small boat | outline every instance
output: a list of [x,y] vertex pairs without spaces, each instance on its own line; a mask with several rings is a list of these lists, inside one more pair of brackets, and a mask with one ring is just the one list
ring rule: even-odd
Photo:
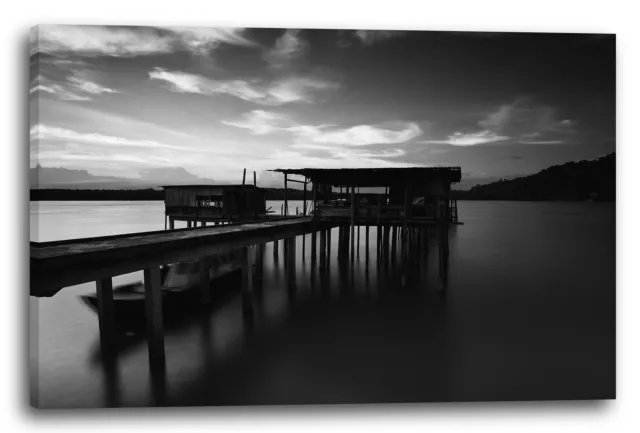
[[[177,312],[198,303],[200,292],[200,263],[180,262],[166,265],[161,268],[161,292],[163,300],[163,310],[168,313]],[[142,280],[118,286],[113,289],[114,309],[114,314],[119,320],[140,319],[144,320],[145,296],[145,288]],[[221,278],[227,276],[242,268],[241,260],[241,251],[240,249],[218,254],[211,257],[210,278],[210,289],[218,285],[213,282],[222,282]],[[98,312],[97,293],[80,295],[81,300],[96,313]]]

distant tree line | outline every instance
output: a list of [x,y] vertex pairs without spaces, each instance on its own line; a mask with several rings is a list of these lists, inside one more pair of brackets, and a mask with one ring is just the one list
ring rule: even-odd
[[[146,189],[111,190],[103,189],[30,189],[30,201],[151,201],[155,200],[160,201],[164,200],[164,190],[157,190],[150,188]],[[284,200],[284,189],[280,188],[265,188],[266,196],[266,200]],[[295,189],[288,189],[287,194],[289,200],[303,200],[303,191]],[[307,191],[307,199],[311,201],[312,195],[311,191]],[[319,193],[318,198],[322,198]]]
[[478,185],[465,191],[452,191],[452,197],[465,200],[508,200],[531,201],[584,201],[588,200],[601,201],[615,201],[616,191],[616,165],[615,152],[596,160],[572,162],[547,168],[534,175],[508,180],[502,180],[484,185]]

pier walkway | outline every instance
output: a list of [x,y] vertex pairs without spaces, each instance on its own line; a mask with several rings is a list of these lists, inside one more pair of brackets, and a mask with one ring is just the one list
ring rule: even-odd
[[30,295],[37,297],[49,297],[66,287],[111,277],[169,263],[184,261],[198,261],[201,257],[209,256],[230,248],[264,243],[312,232],[311,217],[290,217],[283,219],[165,231],[137,233],[123,235],[41,243],[31,242],[30,249],[31,282]]

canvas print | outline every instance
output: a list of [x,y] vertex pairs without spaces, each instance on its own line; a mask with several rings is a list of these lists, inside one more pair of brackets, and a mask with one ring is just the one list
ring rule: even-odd
[[171,406],[287,405],[597,399],[615,399],[615,313],[616,81],[615,35],[431,31],[68,25],[39,25],[30,31],[30,323],[29,344],[31,404],[41,409]]

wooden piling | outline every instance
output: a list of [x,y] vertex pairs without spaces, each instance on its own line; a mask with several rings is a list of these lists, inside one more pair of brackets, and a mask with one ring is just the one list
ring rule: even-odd
[[253,311],[253,298],[252,263],[252,257],[249,250],[250,247],[244,246],[242,248],[242,306],[244,315],[250,315]]
[[367,266],[368,264],[370,252],[369,254],[369,225],[366,225],[365,228],[365,255]]
[[307,201],[307,179],[306,176],[303,185],[303,210],[302,215],[305,216],[306,216]]
[[321,230],[320,233],[320,261],[319,265],[320,269],[325,269],[326,267],[327,256],[326,245],[327,237],[327,233],[325,230]]
[[210,275],[211,260],[207,257],[201,257],[199,260],[199,280],[200,298],[201,302],[205,303],[209,303],[211,300],[210,286],[211,282]]
[[279,251],[279,240],[275,240],[274,242],[273,240],[273,255],[274,259],[277,259],[278,257]]
[[288,284],[290,288],[295,288],[296,284],[296,237],[288,238],[287,259],[288,264],[287,268]]
[[154,361],[163,359],[165,357],[163,328],[162,305],[161,280],[160,269],[157,265],[144,269],[145,301],[145,306],[147,326],[147,333],[149,354],[150,360]]
[[330,228],[326,230],[326,254],[327,258],[326,263],[326,268],[328,269],[330,268],[331,258],[331,247],[332,237],[331,239],[332,233],[332,229],[330,226]]
[[115,333],[114,310],[112,279],[111,277],[96,280],[96,287],[98,307],[100,341],[101,351],[103,356],[108,356],[113,354]]
[[311,233],[311,262],[312,266],[315,265],[316,259],[317,236],[317,232],[314,228]]

